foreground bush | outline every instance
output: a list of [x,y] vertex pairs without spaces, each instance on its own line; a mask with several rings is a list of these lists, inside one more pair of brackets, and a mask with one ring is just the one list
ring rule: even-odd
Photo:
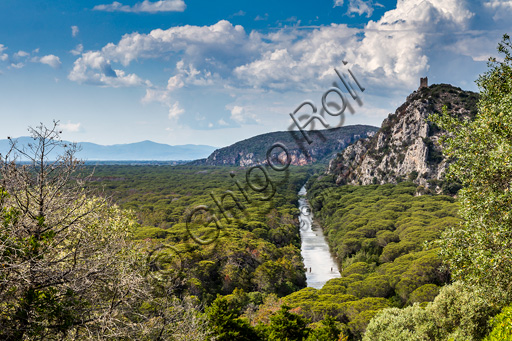
[[502,312],[491,320],[491,325],[493,328],[489,335],[483,340],[488,341],[512,341],[512,306],[508,306],[503,309]]
[[488,328],[488,319],[496,313],[495,309],[489,305],[477,292],[459,282],[441,288],[439,294],[433,302],[429,303],[423,309],[418,303],[404,309],[393,308],[383,310],[372,319],[367,328],[363,340],[371,341],[404,340],[479,340],[486,335]]
[[[107,201],[87,191],[80,173],[80,162],[74,158],[76,147],[64,145],[59,139],[56,122],[51,129],[42,125],[31,131],[34,142],[26,147],[17,147],[16,142],[11,142],[11,151],[0,159],[0,340],[79,339],[151,339],[204,340],[207,334],[205,317],[198,311],[198,303],[191,299],[178,299],[173,296],[172,271],[159,271],[158,260],[164,258],[162,253],[148,263],[147,244],[133,242],[132,234],[137,224],[131,213],[109,205]],[[54,161],[49,160],[51,151],[64,151]],[[28,164],[19,165],[19,154],[29,160]]]

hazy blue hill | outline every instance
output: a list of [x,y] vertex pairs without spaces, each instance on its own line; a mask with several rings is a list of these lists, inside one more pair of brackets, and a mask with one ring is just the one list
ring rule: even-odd
[[[82,148],[77,154],[77,158],[85,160],[110,160],[114,161],[131,160],[193,160],[203,158],[212,153],[216,148],[211,146],[203,145],[194,145],[190,144],[173,146],[154,142],[146,140],[141,142],[125,144],[106,145],[102,145],[86,142],[76,143]],[[10,144],[8,139],[0,140],[0,152],[3,156],[9,150]],[[29,137],[21,137],[15,139],[19,146],[26,146],[34,140]],[[56,155],[50,155],[51,160]]]

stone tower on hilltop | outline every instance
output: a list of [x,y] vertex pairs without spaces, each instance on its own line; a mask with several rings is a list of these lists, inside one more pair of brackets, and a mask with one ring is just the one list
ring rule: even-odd
[[424,77],[426,78],[420,78],[420,85],[418,90],[424,88],[428,87],[428,77]]

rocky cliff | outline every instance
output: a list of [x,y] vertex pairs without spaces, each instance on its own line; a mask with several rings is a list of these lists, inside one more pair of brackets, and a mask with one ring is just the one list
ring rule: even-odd
[[[307,143],[299,131],[289,131],[275,132],[259,135],[236,143],[230,146],[216,150],[207,158],[192,162],[195,164],[212,165],[234,165],[244,167],[258,164],[265,163],[267,150],[276,142],[280,142],[288,149],[292,165],[304,165],[332,158],[346,147],[359,139],[368,137],[373,135],[378,129],[377,127],[362,125],[355,125],[331,129],[312,131],[308,133],[312,140],[312,144]],[[278,148],[274,151],[280,152],[279,159],[286,160],[286,153]]]
[[450,192],[455,191],[456,184],[451,184],[443,181],[443,176],[447,167],[447,161],[442,155],[438,140],[444,132],[427,120],[429,114],[442,112],[442,107],[446,105],[450,115],[463,116],[471,118],[477,113],[476,104],[478,100],[478,94],[462,90],[447,84],[441,84],[421,88],[409,95],[404,103],[384,120],[380,129],[373,137],[361,139],[349,146],[335,158],[330,161],[327,173],[335,176],[336,184],[374,184],[395,183],[405,180],[412,181],[420,185],[419,191]]

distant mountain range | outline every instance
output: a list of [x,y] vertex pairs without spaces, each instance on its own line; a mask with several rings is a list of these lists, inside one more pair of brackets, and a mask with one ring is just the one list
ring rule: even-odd
[[[190,164],[205,165],[214,165],[219,166],[223,165],[240,166],[245,167],[260,164],[265,162],[267,152],[275,142],[279,142],[283,144],[287,147],[292,165],[305,165],[324,161],[326,162],[349,145],[362,138],[366,138],[372,136],[378,131],[377,127],[365,125],[354,125],[342,127],[322,130],[311,131],[307,132],[311,139],[312,143],[308,144],[304,139],[299,131],[287,131],[273,132],[255,136],[236,143],[230,146],[218,149],[205,159],[194,161]],[[276,151],[280,153],[279,158],[286,160],[286,153],[277,147]]]
[[[182,160],[192,160],[204,158],[211,154],[217,148],[212,146],[202,145],[195,145],[191,144],[171,146],[171,145],[157,143],[148,140],[140,142],[126,144],[102,145],[86,142],[80,142],[76,144],[82,149],[76,155],[77,158],[86,161],[131,161],[150,160],[159,161]],[[10,143],[8,139],[0,140],[0,152],[3,156],[10,149]],[[25,146],[35,141],[30,137],[20,137],[15,139],[19,146]],[[57,153],[50,154],[50,159],[54,159]]]

